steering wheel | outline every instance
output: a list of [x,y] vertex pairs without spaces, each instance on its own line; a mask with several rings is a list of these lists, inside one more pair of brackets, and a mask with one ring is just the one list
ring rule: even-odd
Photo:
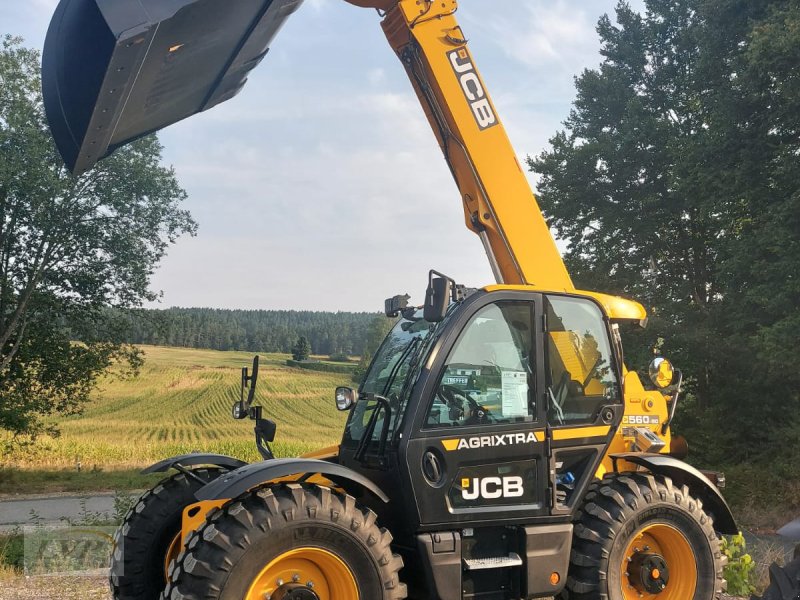
[[470,414],[464,424],[475,424],[485,422],[490,415],[490,411],[486,408],[482,406],[471,396],[466,392],[455,386],[448,384],[441,384],[437,393],[444,401],[449,408],[453,408],[462,409],[463,416],[463,404],[458,398],[463,398],[469,404]]

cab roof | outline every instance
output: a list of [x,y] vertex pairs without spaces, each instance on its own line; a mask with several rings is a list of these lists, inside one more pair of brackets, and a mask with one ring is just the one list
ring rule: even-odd
[[578,290],[552,290],[529,285],[511,285],[499,284],[487,286],[483,288],[485,292],[508,291],[523,291],[550,294],[559,294],[593,299],[601,305],[610,320],[618,322],[634,322],[643,327],[647,324],[647,312],[643,305],[638,302],[624,298],[598,292]]

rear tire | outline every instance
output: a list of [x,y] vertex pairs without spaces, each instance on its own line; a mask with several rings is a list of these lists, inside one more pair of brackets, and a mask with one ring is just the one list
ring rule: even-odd
[[180,472],[164,479],[151,489],[145,492],[128,512],[114,537],[109,580],[113,600],[157,600],[166,584],[166,571],[165,566],[168,553],[172,549],[176,557],[178,549],[173,544],[180,534],[183,508],[196,501],[195,492],[224,472],[219,469],[197,469],[190,471],[201,480],[199,481]]
[[710,517],[703,511],[701,502],[691,496],[687,487],[676,487],[669,478],[643,473],[611,474],[593,483],[578,514],[575,526],[569,576],[562,597],[571,600],[630,600],[636,598],[667,600],[714,600],[724,589],[723,568],[726,562]]
[[770,583],[761,598],[752,595],[752,600],[800,600],[800,556],[782,568],[775,564],[771,565],[769,569]]
[[399,582],[398,572],[403,566],[402,559],[391,551],[391,533],[377,526],[375,513],[358,505],[353,497],[339,494],[324,486],[285,484],[249,492],[210,514],[205,524],[189,537],[186,547],[172,567],[170,581],[161,600],[263,600],[267,598],[295,598],[319,600],[401,600],[406,598],[406,586]]

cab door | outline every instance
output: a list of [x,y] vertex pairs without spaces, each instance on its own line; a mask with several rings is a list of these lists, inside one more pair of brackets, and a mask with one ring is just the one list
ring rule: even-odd
[[548,432],[551,439],[553,471],[553,511],[554,515],[574,513],[589,483],[596,476],[606,450],[622,419],[623,411],[621,381],[618,360],[613,351],[608,321],[600,307],[589,298],[561,295],[546,295],[543,302],[544,316],[545,391],[548,409]]
[[542,351],[535,341],[540,334],[541,296],[536,294],[505,292],[480,295],[478,301],[462,306],[463,315],[449,325],[450,331],[438,349],[425,384],[416,399],[417,412],[402,449],[414,498],[408,498],[409,510],[417,512],[421,527],[470,523],[477,526],[547,515],[550,490],[546,454],[545,411],[538,386],[544,371]]

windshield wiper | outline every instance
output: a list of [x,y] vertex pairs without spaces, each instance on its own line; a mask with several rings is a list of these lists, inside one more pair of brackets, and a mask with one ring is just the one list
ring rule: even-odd
[[404,351],[402,353],[395,364],[383,388],[382,393],[384,396],[388,393],[398,374],[405,360],[411,352],[417,345],[421,341],[421,337],[414,337]]

